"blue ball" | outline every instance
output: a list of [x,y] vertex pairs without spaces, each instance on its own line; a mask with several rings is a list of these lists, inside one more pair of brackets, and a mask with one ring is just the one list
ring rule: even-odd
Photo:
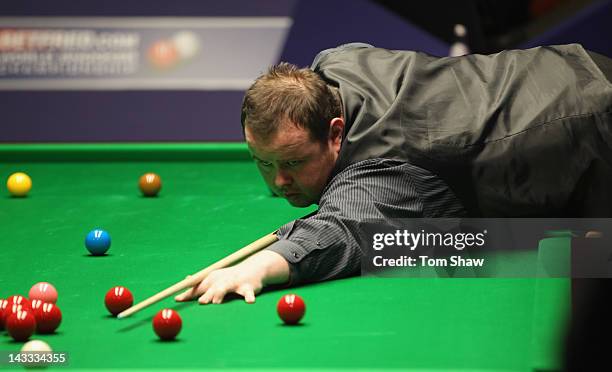
[[110,247],[111,243],[111,239],[109,234],[105,231],[100,229],[96,229],[89,232],[85,240],[85,245],[88,250],[92,255],[97,256],[103,255],[107,252]]

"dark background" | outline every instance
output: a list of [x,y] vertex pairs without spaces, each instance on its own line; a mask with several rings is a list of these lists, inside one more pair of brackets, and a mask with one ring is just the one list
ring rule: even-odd
[[[361,41],[385,48],[417,50],[440,56],[447,56],[450,44],[454,42],[453,27],[459,22],[468,28],[466,42],[473,53],[494,53],[503,49],[576,42],[604,55],[612,56],[612,0],[519,0],[515,1],[473,0],[444,1],[342,0],[237,0],[211,1],[198,0],[152,1],[18,1],[0,1],[0,17],[33,16],[243,16],[251,17],[286,16],[293,19],[280,59],[307,67],[318,51],[348,42]],[[0,91],[1,124],[0,143],[33,142],[152,142],[242,141],[239,112],[243,91],[202,91],[198,90],[168,91],[121,90],[105,91],[54,91]],[[238,44],[227,48],[240,48]]]

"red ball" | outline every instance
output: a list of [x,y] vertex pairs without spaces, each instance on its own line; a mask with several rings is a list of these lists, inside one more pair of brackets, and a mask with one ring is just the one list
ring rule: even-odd
[[31,310],[35,313],[37,309],[41,307],[41,306],[45,303],[41,300],[36,299],[31,301]]
[[49,303],[56,303],[57,301],[58,295],[57,291],[53,285],[49,283],[45,282],[41,282],[36,284],[30,289],[29,294],[29,299],[31,300],[38,299],[44,302]]
[[4,323],[3,314],[4,310],[8,305],[8,301],[5,299],[0,299],[0,330],[3,330],[4,328]]
[[279,316],[283,321],[286,324],[292,325],[296,324],[301,320],[305,313],[305,304],[303,300],[300,296],[293,294],[287,294],[282,297],[277,304],[277,311]]
[[20,295],[14,295],[7,298],[7,301],[9,301],[9,304],[16,304],[21,305],[25,308],[31,309],[31,304],[29,300],[25,297]]
[[31,307],[28,305],[26,306],[8,302],[7,300],[7,304],[2,313],[2,322],[6,329],[6,323],[9,316],[23,310],[27,310],[31,311]]
[[[59,308],[56,304],[50,303],[43,303],[35,308],[33,311],[36,321],[37,328],[36,329],[37,332],[42,334],[53,333],[59,326],[61,322],[62,318],[62,314]],[[32,303],[34,307],[34,300]]]
[[115,316],[125,310],[132,306],[134,299],[132,293],[126,288],[121,286],[117,286],[110,289],[107,293],[105,297],[105,303],[106,307],[111,314]]
[[35,318],[31,310],[22,310],[15,313],[13,313],[7,318],[6,323],[6,328],[10,336],[16,341],[23,342],[30,338],[36,328],[36,323]]
[[164,309],[159,311],[153,319],[153,329],[160,339],[165,340],[171,340],[175,338],[179,333],[182,327],[182,321],[178,313],[171,309]]

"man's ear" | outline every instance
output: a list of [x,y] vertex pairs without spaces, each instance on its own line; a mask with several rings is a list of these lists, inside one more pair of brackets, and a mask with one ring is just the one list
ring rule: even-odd
[[341,146],[345,123],[343,117],[334,117],[330,122],[329,140],[332,145],[338,152]]

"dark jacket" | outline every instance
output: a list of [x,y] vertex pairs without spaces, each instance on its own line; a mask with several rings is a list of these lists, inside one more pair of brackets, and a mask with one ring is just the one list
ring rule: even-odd
[[339,88],[347,125],[337,170],[364,159],[379,158],[400,159],[432,171],[446,181],[466,206],[472,216],[569,216],[612,217],[612,60],[587,51],[577,44],[506,51],[497,54],[439,58],[417,52],[384,50],[363,44],[351,44],[321,52],[311,67],[330,84]]

